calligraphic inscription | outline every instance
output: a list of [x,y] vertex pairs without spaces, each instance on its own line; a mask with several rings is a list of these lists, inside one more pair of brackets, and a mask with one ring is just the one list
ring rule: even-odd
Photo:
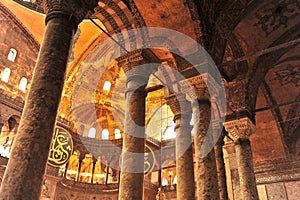
[[155,164],[155,159],[153,151],[147,146],[146,145],[146,150],[144,154],[144,171],[145,175],[147,175],[152,172],[153,169]]
[[60,166],[65,164],[69,159],[72,153],[73,149],[73,143],[72,138],[69,132],[63,128],[61,127],[56,127],[54,136],[50,149],[50,153],[48,159],[48,164],[52,165],[53,166]]

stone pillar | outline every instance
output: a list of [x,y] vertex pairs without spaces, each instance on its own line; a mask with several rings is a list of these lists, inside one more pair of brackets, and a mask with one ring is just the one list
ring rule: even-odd
[[174,114],[174,121],[176,124],[175,128],[176,136],[176,165],[177,187],[176,185],[177,193],[177,199],[186,199],[191,200],[195,199],[195,193],[194,170],[193,156],[192,139],[191,132],[192,128],[190,124],[192,113],[191,104],[185,99],[185,95],[181,94],[173,95],[166,98],[167,102],[171,109]]
[[127,78],[126,83],[126,101],[125,122],[123,142],[121,169],[119,189],[119,200],[136,199],[143,199],[144,168],[145,137],[145,99],[147,94],[145,90],[150,75],[154,70],[154,68],[148,65],[142,65],[147,63],[145,52],[142,50],[136,50],[125,55],[117,60],[119,64],[123,69]]
[[198,199],[212,199],[219,200],[218,184],[215,155],[213,150],[214,144],[213,132],[209,131],[211,116],[211,105],[209,92],[206,83],[216,85],[213,79],[208,75],[201,75],[188,79],[189,86],[193,84],[194,88],[189,87],[182,83],[182,88],[183,92],[187,92],[189,97],[192,102],[192,106],[194,117],[194,126],[195,130],[194,141],[195,151],[196,169],[195,173],[196,183],[197,188],[196,192]]
[[255,131],[255,126],[252,122],[248,117],[238,119],[229,121],[224,123],[224,127],[234,141],[236,155],[240,182],[240,189],[241,195],[243,200],[254,200],[258,199],[258,194],[256,186],[255,177],[253,167],[252,159],[252,155],[249,137]]
[[25,104],[20,123],[19,129],[13,145],[9,161],[3,179],[0,192],[0,199],[4,200],[23,199],[38,200],[41,194],[42,184],[48,157],[50,144],[52,139],[56,116],[64,82],[64,79],[70,45],[74,32],[80,22],[88,12],[85,7],[76,1],[68,0],[50,0],[45,4],[46,15],[46,29],[41,47],[32,82]]
[[234,146],[234,144],[228,137],[224,138],[224,143],[225,143],[223,147],[224,151],[224,155],[226,172],[226,178],[227,188],[228,198],[230,199],[239,200],[243,200],[241,199],[240,188],[240,183],[238,171],[236,156]]
[[216,161],[216,165],[218,178],[218,182],[219,190],[220,200],[228,200],[227,186],[226,181],[226,175],[224,159],[223,151],[224,139],[224,135],[222,134],[219,138],[215,146],[214,147]]

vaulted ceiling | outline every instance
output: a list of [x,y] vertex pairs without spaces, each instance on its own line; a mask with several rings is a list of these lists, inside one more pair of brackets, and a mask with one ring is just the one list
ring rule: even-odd
[[[142,27],[161,27],[174,30],[186,35],[203,45],[214,60],[225,81],[225,86],[243,84],[246,89],[249,103],[256,112],[257,134],[251,139],[257,143],[254,155],[259,161],[267,158],[259,152],[267,152],[278,158],[284,158],[287,152],[295,152],[295,144],[299,136],[299,124],[300,110],[299,101],[300,67],[299,63],[300,55],[300,2],[292,0],[267,0],[263,1],[255,0],[196,0],[192,1],[180,0],[176,1],[148,0],[101,0],[95,9],[94,20],[111,35],[124,31],[114,36],[116,40],[128,50],[138,47],[138,41],[124,42],[131,35],[126,30]],[[116,50],[104,45],[103,41],[111,40],[89,20],[84,20],[80,25],[75,37],[67,74],[67,80],[60,109],[60,113],[71,120],[72,108],[76,116],[83,118],[93,124],[90,120],[99,120],[98,114],[105,115],[107,119],[113,120],[117,118],[122,122],[124,107],[121,97],[124,91],[116,89],[110,98],[120,100],[111,107],[111,99],[107,102],[100,102],[105,96],[104,92],[99,91],[106,80],[112,81],[113,88],[124,88],[124,74],[115,63],[110,60]],[[0,0],[15,15],[40,44],[42,41],[45,15],[26,8],[11,0]],[[172,59],[174,55],[168,53],[167,43],[165,50],[154,50],[154,54],[163,62]],[[91,95],[91,103],[97,102],[97,104],[87,105],[81,98]],[[80,77],[82,70],[90,75],[88,79]],[[227,114],[234,112],[234,106],[229,104]],[[227,101],[233,101],[237,96],[230,93]],[[94,119],[85,117],[96,109]],[[75,109],[70,106],[71,102],[82,106]],[[278,144],[276,148],[268,146],[269,142]],[[185,50],[189,48],[188,44],[183,44]],[[112,126],[121,126],[121,124],[113,124]],[[99,59],[99,53],[104,56]],[[78,80],[82,81],[78,87]],[[95,71],[101,75],[93,73]],[[272,133],[272,138],[268,137]]]

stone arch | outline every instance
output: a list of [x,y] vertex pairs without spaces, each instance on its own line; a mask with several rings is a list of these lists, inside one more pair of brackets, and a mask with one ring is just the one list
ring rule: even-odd
[[[297,150],[297,143],[299,139],[300,141],[300,130],[299,119],[297,119],[300,115],[300,108],[299,103],[298,104],[294,104],[290,109],[286,119],[286,121],[283,126],[284,133],[286,133],[283,136],[287,145],[288,149],[291,154],[295,154]],[[300,96],[299,94],[295,100],[295,102],[299,102],[300,102]]]
[[295,130],[293,134],[293,138],[290,150],[290,153],[294,156],[299,157],[300,155],[300,124]]
[[[13,24],[19,28],[22,33],[27,39],[28,42],[37,53],[39,50],[40,46],[38,42],[30,32],[25,27],[20,21],[21,20],[18,20],[14,14],[9,11],[0,1],[0,13],[3,13],[5,16],[5,21],[9,20],[11,21],[10,24]],[[2,21],[2,17],[0,14],[0,22]]]
[[[117,40],[126,50],[130,51],[130,49],[135,49],[137,42],[131,32],[124,31],[125,30],[129,30],[136,27],[142,27],[146,25],[138,10],[135,5],[134,1],[116,0],[111,1],[109,0],[102,0],[98,2],[98,6],[94,9],[95,11],[94,16],[100,20],[106,28],[107,32],[111,34],[117,33],[123,31],[121,34],[117,34]],[[124,43],[128,40],[129,38],[130,43]]]
[[[255,110],[256,101],[258,93],[258,90],[265,76],[268,72],[276,63],[281,57],[296,46],[298,44],[296,44],[291,47],[289,46],[285,47],[287,48],[282,48],[276,51],[274,51],[270,54],[265,54],[260,56],[255,62],[253,66],[253,70],[249,73],[248,78],[248,82],[246,86],[246,103],[249,107],[251,111]],[[269,48],[282,44],[289,41],[297,39],[300,36],[298,35],[300,28],[300,23],[288,30],[283,34],[269,46]]]

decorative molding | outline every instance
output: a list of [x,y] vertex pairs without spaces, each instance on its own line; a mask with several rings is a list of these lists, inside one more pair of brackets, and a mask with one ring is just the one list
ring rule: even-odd
[[0,89],[0,103],[9,107],[10,108],[11,108],[21,113],[23,109],[24,105],[24,101],[23,100],[19,98],[15,98],[11,97],[7,94],[5,94],[3,90]]
[[284,173],[286,174],[280,174],[266,175],[268,174],[260,175],[256,175],[256,183],[259,184],[264,184],[277,182],[294,181],[300,181],[300,172],[296,173],[292,171],[288,172]]
[[131,70],[135,68],[137,65],[142,64],[142,62],[144,59],[142,52],[144,50],[139,49],[138,50],[134,50],[125,54],[120,57],[116,59],[118,63],[119,66],[123,68],[124,72],[126,73]]
[[242,118],[225,122],[223,124],[225,128],[225,130],[229,133],[230,137],[234,139],[234,141],[236,141],[241,138],[249,138],[251,134],[255,132],[255,126],[252,122],[247,116],[246,118]]
[[280,160],[270,161],[263,163],[255,163],[254,171],[255,171],[256,180],[257,184],[264,184],[277,182],[294,181],[300,181],[300,160],[289,160],[284,159]]

